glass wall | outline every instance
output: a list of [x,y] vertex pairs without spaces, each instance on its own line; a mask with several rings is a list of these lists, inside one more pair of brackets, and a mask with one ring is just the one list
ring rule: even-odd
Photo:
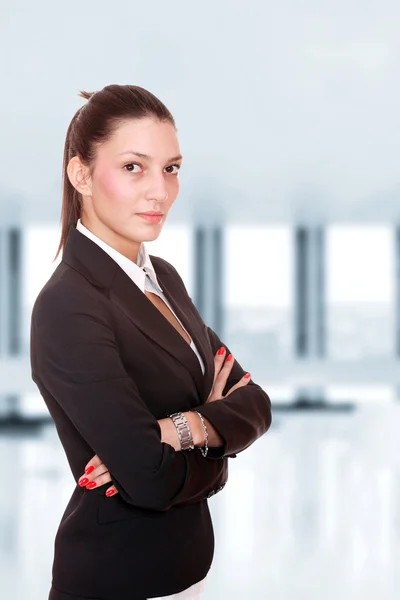
[[224,297],[225,319],[224,333],[228,341],[239,347],[244,358],[248,354],[260,361],[271,359],[284,359],[291,356],[293,343],[292,315],[293,311],[293,242],[290,228],[285,226],[250,226],[246,227],[228,226],[225,230],[225,243],[223,252],[225,260],[225,293]]
[[388,226],[336,226],[329,227],[327,231],[326,263],[327,297],[327,345],[329,358],[341,360],[360,360],[373,357],[379,360],[394,356],[395,348],[395,251],[394,247],[395,241],[394,231]]

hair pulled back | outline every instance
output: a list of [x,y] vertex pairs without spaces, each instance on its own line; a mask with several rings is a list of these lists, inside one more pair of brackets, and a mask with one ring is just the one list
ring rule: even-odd
[[153,94],[140,86],[111,84],[96,92],[79,91],[79,96],[89,101],[77,110],[70,123],[66,135],[63,160],[61,228],[61,237],[55,260],[64,246],[71,227],[75,227],[81,214],[82,196],[71,183],[67,173],[67,169],[70,159],[74,156],[79,156],[83,163],[87,165],[90,173],[93,171],[97,147],[108,140],[119,125],[127,119],[137,119],[149,117],[162,122],[169,122],[176,128],[173,116],[164,104]]

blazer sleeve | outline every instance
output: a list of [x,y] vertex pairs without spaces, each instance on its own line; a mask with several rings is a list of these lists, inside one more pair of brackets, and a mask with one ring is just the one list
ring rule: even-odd
[[[223,440],[223,445],[219,448],[210,448],[209,459],[224,457],[236,457],[236,454],[246,449],[268,430],[272,422],[271,403],[269,396],[262,388],[251,379],[246,385],[235,390],[223,399],[200,405],[196,410],[206,417],[215,428]],[[224,394],[247,373],[236,359],[233,366],[222,394]],[[206,325],[207,332],[214,355],[221,346],[225,347],[227,355],[231,352],[227,345],[223,343],[214,330]],[[193,310],[202,322],[202,318],[189,294],[181,277],[173,265],[163,259],[172,271],[190,302]]]
[[161,442],[161,430],[157,420],[149,410],[132,378],[126,372],[120,356],[114,335],[103,309],[98,309],[91,296],[63,284],[41,292],[33,308],[31,322],[31,357],[32,377],[41,392],[50,394],[92,449],[101,459],[109,470],[111,478],[125,502],[139,507],[165,511],[174,505],[196,502],[203,499],[227,481],[227,459],[206,461],[197,448],[191,452],[177,451],[170,445]]

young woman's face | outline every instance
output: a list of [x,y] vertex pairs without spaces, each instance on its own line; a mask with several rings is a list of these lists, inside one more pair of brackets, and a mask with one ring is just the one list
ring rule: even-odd
[[[179,192],[179,183],[178,174],[182,159],[175,128],[168,122],[161,123],[150,118],[144,118],[137,120],[127,120],[118,127],[109,141],[98,146],[94,169],[90,181],[91,195],[84,198],[82,222],[97,235],[121,251],[132,246],[132,242],[150,241],[158,238],[169,211]],[[161,218],[153,221],[144,219],[138,213],[160,210],[163,214]]]

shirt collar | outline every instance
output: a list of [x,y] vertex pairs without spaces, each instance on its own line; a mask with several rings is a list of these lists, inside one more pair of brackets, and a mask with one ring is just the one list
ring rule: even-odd
[[145,287],[145,282],[146,274],[149,276],[153,283],[161,292],[163,291],[160,286],[157,279],[156,274],[146,247],[143,241],[141,244],[136,263],[126,257],[102,240],[83,225],[80,218],[77,221],[76,229],[89,238],[104,250],[125,272],[144,293]]

